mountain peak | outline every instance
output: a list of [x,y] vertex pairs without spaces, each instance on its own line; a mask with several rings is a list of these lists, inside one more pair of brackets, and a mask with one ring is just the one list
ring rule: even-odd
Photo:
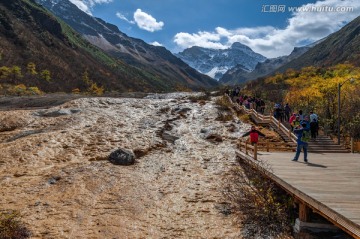
[[230,48],[233,49],[244,49],[251,50],[251,48],[239,42],[234,42],[231,46]]
[[177,54],[176,55],[192,67],[205,74],[215,79],[219,79],[230,69],[237,65],[241,65],[245,71],[250,71],[254,69],[257,63],[264,61],[267,58],[260,54],[256,53],[249,47],[240,43],[241,42],[234,42],[230,48],[224,49],[213,49],[194,46],[183,51]]

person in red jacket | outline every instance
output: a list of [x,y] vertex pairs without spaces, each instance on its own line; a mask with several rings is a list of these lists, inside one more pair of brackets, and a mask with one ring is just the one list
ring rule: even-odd
[[259,136],[265,137],[265,135],[256,129],[255,126],[252,126],[250,131],[242,135],[241,137],[244,137],[249,135],[250,137],[250,141],[252,145],[256,144],[258,141]]

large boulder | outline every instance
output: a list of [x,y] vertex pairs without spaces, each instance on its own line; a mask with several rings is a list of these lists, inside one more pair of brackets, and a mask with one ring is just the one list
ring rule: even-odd
[[135,155],[132,151],[120,148],[111,153],[108,158],[110,162],[116,165],[133,165],[135,162]]

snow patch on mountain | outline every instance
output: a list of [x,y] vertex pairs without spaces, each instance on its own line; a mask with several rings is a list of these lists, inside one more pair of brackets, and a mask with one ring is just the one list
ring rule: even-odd
[[193,68],[217,80],[219,80],[226,72],[228,70],[238,65],[241,65],[245,71],[252,71],[258,63],[266,60],[267,58],[255,52],[250,48],[236,41],[230,48],[226,49],[211,49],[194,46],[183,51],[175,55],[181,59]]
[[227,67],[216,67],[212,68],[210,71],[203,73],[215,79],[217,79],[219,76],[219,74],[223,75],[224,74],[230,69]]

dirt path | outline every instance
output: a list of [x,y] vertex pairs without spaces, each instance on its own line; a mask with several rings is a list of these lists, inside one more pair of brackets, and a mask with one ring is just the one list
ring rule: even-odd
[[[175,99],[125,99],[105,98],[77,99],[46,110],[29,110],[3,111],[0,115],[0,208],[20,210],[35,238],[240,238],[240,228],[234,221],[236,216],[230,213],[228,206],[222,195],[222,181],[227,172],[235,163],[234,144],[236,140],[249,126],[236,121],[222,122],[216,121],[217,111],[213,103],[209,102],[203,105],[179,97]],[[119,147],[141,152],[145,155],[138,158],[135,165],[125,167],[112,165],[105,159],[109,154]]]

